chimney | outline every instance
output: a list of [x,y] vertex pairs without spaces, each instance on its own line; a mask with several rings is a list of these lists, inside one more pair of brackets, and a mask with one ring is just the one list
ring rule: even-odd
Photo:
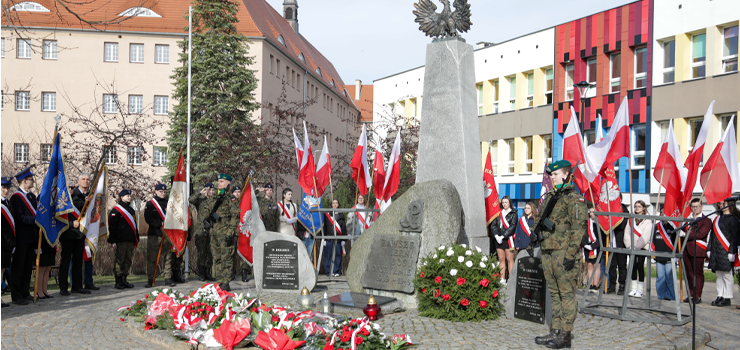
[[362,82],[360,79],[356,79],[355,84],[355,100],[358,101],[360,100],[361,96]]
[[298,24],[297,13],[298,9],[297,0],[284,0],[283,7],[284,5],[284,14],[283,12],[284,17],[288,22],[294,30],[296,34],[299,34],[299,28]]

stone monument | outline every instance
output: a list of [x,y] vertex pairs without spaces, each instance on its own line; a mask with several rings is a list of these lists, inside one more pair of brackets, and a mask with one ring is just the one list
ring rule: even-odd
[[552,318],[552,299],[545,281],[541,263],[541,253],[539,248],[535,248],[534,257],[530,257],[526,250],[520,251],[515,261],[515,266],[512,270],[506,289],[504,303],[504,307],[507,318],[512,319],[516,318],[544,324],[550,326]]
[[316,273],[304,244],[296,236],[266,231],[255,236],[252,240],[255,283],[258,293],[265,291],[280,291],[293,290],[298,292],[305,287],[312,291],[316,284]]

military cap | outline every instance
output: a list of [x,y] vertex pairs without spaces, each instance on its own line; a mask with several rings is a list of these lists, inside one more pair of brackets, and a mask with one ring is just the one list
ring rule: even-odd
[[159,184],[155,186],[155,190],[166,190],[167,188],[167,186],[163,184]]
[[19,182],[26,178],[31,176],[35,176],[36,175],[31,172],[31,167],[27,167],[15,175],[15,177]]
[[123,189],[123,190],[119,192],[119,197],[122,197],[126,195],[130,195],[132,193],[131,190],[125,189]]
[[12,185],[12,177],[2,177],[2,187],[11,187]]
[[213,183],[209,182],[210,183],[206,183],[204,186],[204,188],[212,188],[214,187]]
[[266,183],[264,186],[265,189],[274,189],[273,185],[270,183]]
[[547,169],[547,173],[549,174],[558,169],[560,169],[566,167],[571,167],[572,165],[569,161],[565,160],[561,160],[556,162],[555,162],[548,165]]
[[220,173],[218,176],[218,179],[224,179],[231,182],[234,179],[229,175],[224,173]]

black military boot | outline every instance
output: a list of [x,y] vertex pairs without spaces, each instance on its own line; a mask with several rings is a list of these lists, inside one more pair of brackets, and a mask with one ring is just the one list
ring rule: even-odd
[[175,282],[172,279],[166,278],[164,284],[166,285],[164,286],[174,287],[176,286]]
[[146,285],[145,283],[145,288],[151,288],[153,285],[153,279],[148,279],[148,281]]
[[206,271],[206,269],[205,267],[201,267],[200,269],[199,267],[199,275],[198,279],[201,281],[205,281],[206,279],[205,275]]
[[127,280],[127,276],[129,275],[122,275],[122,281],[125,288],[134,288],[134,285],[130,283]]
[[211,270],[206,268],[205,276],[208,281],[216,281],[216,280],[211,274]]
[[619,289],[617,293],[617,295],[621,296],[623,295],[625,290],[625,286],[624,284],[620,284]]
[[248,272],[246,269],[242,269],[242,282],[248,282],[249,279]]
[[185,283],[187,282],[184,277],[184,272],[183,274],[182,270],[178,270],[177,272],[173,274],[173,280],[177,283]]
[[556,349],[571,348],[571,331],[561,331],[556,338],[550,341],[546,344],[547,348]]
[[115,283],[116,281],[115,288],[118,289],[124,289],[125,287],[122,282],[122,276],[116,275],[115,278]]
[[549,334],[548,335],[535,337],[535,340],[536,344],[540,345],[544,345],[548,344],[549,341],[556,339],[560,332],[560,330],[555,329],[551,329]]
[[225,291],[230,292],[231,290],[229,283],[221,283],[220,286],[221,289]]

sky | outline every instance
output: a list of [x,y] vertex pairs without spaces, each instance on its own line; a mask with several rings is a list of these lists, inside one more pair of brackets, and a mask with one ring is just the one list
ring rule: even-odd
[[[298,0],[298,20],[300,33],[332,62],[345,84],[354,84],[355,79],[361,79],[364,84],[372,84],[373,80],[424,65],[425,55],[425,45],[431,42],[431,38],[427,37],[419,30],[413,14],[415,0]],[[478,42],[501,42],[632,2],[627,0],[470,0],[473,24],[470,31],[461,35],[467,43],[474,45]],[[281,14],[284,0],[267,0]],[[433,0],[441,13],[442,6],[438,0]]]

